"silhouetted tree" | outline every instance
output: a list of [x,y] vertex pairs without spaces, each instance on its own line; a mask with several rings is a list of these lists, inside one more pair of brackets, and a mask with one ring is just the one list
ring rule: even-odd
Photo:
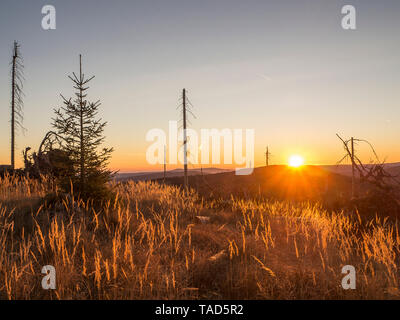
[[16,130],[19,126],[19,128],[23,129],[22,123],[23,121],[23,90],[22,92],[23,84],[23,63],[19,48],[20,48],[19,42],[14,41],[11,67],[11,167],[14,171],[15,167],[15,140]]
[[37,151],[30,154],[31,148],[27,147],[23,153],[25,168],[25,174],[29,174],[29,176],[36,178],[40,178],[41,175],[45,175],[50,176],[59,181],[67,176],[71,176],[74,171],[74,166],[67,152],[61,149],[61,144],[62,138],[52,131],[48,131],[40,145]]
[[[86,78],[82,71],[82,59],[80,54],[80,64],[79,77],[74,73],[69,77],[72,81],[76,90],[74,100],[65,98],[61,95],[63,99],[64,106],[59,109],[55,110],[56,116],[53,120],[53,127],[57,130],[57,135],[62,138],[62,150],[67,153],[73,164],[74,170],[66,178],[72,181],[74,188],[83,198],[93,197],[95,198],[105,196],[108,190],[106,184],[110,179],[112,173],[107,169],[108,161],[113,151],[112,147],[99,150],[105,139],[103,132],[107,122],[97,119],[98,109],[100,105],[99,101],[93,103],[86,100],[87,95],[86,91],[90,88],[86,85],[95,77]],[[69,183],[64,179],[63,188],[68,188]]]

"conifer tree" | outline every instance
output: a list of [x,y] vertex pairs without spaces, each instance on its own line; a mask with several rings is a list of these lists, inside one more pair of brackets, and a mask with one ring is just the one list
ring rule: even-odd
[[107,167],[113,148],[101,148],[105,138],[103,134],[107,122],[97,117],[100,104],[100,101],[90,102],[86,99],[88,87],[87,84],[95,77],[86,78],[82,70],[82,58],[80,54],[80,64],[79,77],[74,73],[69,77],[73,83],[73,86],[76,91],[74,100],[71,98],[67,99],[61,95],[64,105],[59,109],[54,109],[56,116],[53,120],[53,126],[56,130],[58,135],[61,139],[62,148],[69,156],[73,164],[74,172],[72,172],[63,179],[62,186],[66,189],[70,189],[70,181],[73,184],[74,192],[78,192],[82,198],[96,198],[105,196],[108,190],[106,184],[110,179],[112,174]]

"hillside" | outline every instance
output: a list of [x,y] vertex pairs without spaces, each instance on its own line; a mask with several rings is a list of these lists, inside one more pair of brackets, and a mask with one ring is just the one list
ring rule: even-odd
[[[319,166],[325,170],[335,173],[348,176],[350,177],[352,174],[352,166],[350,165],[321,165],[323,166]],[[383,168],[389,173],[392,175],[396,176],[400,175],[400,163],[396,162],[397,163],[387,163],[383,164]],[[368,167],[372,165],[366,164],[365,163],[365,167]]]
[[[347,215],[342,212],[327,212],[319,204],[293,203],[289,201],[247,200],[233,197],[224,201],[202,198],[194,191],[185,194],[180,188],[149,182],[128,182],[113,185],[116,197],[98,208],[67,194],[61,203],[52,201],[51,180],[40,181],[6,176],[0,179],[0,243],[0,283],[0,299],[266,299],[395,299],[400,297],[398,287],[400,238],[395,236],[399,226],[375,218],[365,222],[356,215]],[[275,171],[281,176],[301,181],[306,176],[317,188],[319,179],[327,176],[317,168],[310,168],[303,175],[286,172],[283,168],[276,167],[265,172],[265,178]],[[40,269],[49,263],[57,270],[57,290],[42,290]],[[357,290],[343,290],[341,283],[343,277],[342,270],[344,265],[354,265],[357,269]],[[256,170],[256,176],[263,177],[263,169]],[[281,185],[279,178],[274,183]]]
[[[252,174],[247,176],[239,176],[232,172],[221,173],[210,176],[198,176],[190,177],[189,184],[202,195],[227,198],[231,195],[240,196],[247,196],[251,197],[258,196],[283,200],[293,200],[298,201],[330,199],[343,197],[351,193],[351,178],[328,171],[316,166],[306,166],[296,169],[285,166],[275,166],[255,168]],[[172,178],[167,180],[168,183],[182,185],[182,178]]]
[[[309,201],[322,204],[327,210],[343,210],[353,212],[357,211],[364,216],[373,216],[378,215],[385,217],[400,218],[400,203],[398,199],[398,189],[393,193],[386,192],[369,183],[361,183],[356,177],[355,186],[356,197],[352,198],[352,178],[346,174],[339,174],[320,166],[304,166],[298,169],[285,166],[270,166],[266,167],[255,168],[253,174],[246,176],[238,176],[233,172],[222,173],[209,176],[194,176],[189,178],[189,185],[201,195],[207,198],[221,199],[228,199],[232,196],[244,199],[263,199],[300,202]],[[175,177],[166,180],[166,183],[181,186],[183,182],[182,178]],[[394,174],[400,169],[396,165],[385,168]]]

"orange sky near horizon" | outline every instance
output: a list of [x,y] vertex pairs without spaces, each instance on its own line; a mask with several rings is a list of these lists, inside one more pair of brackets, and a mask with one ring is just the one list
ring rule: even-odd
[[[283,147],[278,147],[279,153],[275,149],[270,149],[271,155],[269,162],[270,165],[287,165],[291,155],[298,155],[304,158],[304,165],[335,165],[345,154],[345,150],[341,147],[339,139],[337,139],[337,145],[332,152],[322,154],[318,152],[318,148],[315,149],[304,147],[293,146],[286,149]],[[120,158],[113,157],[110,166],[112,170],[121,172],[150,171],[163,171],[163,164],[159,164],[151,165],[147,163],[145,151],[142,153],[132,153]],[[243,165],[237,165],[211,164],[203,165],[197,164],[195,165],[189,164],[189,169],[200,168],[210,168],[233,169],[243,167]],[[261,147],[255,150],[255,167],[265,166],[266,162],[265,155],[265,149]],[[373,155],[366,146],[362,146],[357,148],[359,157],[366,163],[374,160]],[[379,159],[388,163],[400,161],[400,152],[391,152],[392,157],[383,157]],[[179,168],[183,168],[183,164],[179,163],[174,165],[167,164],[167,170],[171,170]],[[384,154],[384,150],[377,150],[379,156]],[[350,164],[348,159],[341,164]],[[221,156],[221,164],[223,161],[223,156]]]

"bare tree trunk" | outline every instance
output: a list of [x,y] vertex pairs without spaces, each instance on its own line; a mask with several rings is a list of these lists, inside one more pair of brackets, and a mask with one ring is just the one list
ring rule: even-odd
[[15,168],[15,101],[16,79],[16,60],[18,56],[18,49],[17,44],[18,43],[14,42],[14,46],[12,64],[12,91],[11,112],[11,167],[13,171]]
[[186,115],[186,91],[187,90],[183,89],[183,125],[184,145],[184,187],[185,191],[187,190],[188,186],[188,171],[187,152],[187,135],[186,128],[187,130]]
[[163,181],[165,184],[166,174],[166,160],[167,162],[166,157],[166,145],[164,145],[164,169],[163,167],[164,171],[163,177]]

